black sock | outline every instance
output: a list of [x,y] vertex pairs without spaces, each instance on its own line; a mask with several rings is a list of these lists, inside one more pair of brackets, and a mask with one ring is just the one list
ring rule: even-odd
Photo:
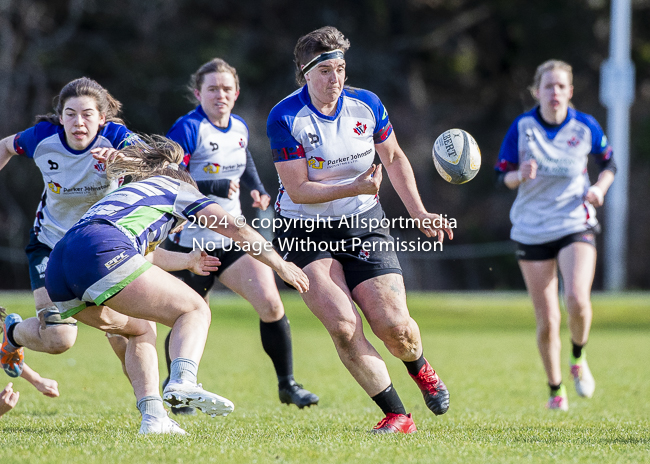
[[426,364],[426,360],[422,354],[420,358],[414,361],[403,361],[409,373],[413,376],[417,376],[420,371],[425,364]]
[[14,330],[17,324],[12,324],[7,330],[7,338],[10,343],[15,347],[18,348],[22,347],[22,345],[18,344],[15,340],[13,336]]
[[552,396],[556,396],[562,385],[562,382],[560,382],[560,383],[556,385],[548,384],[550,389],[550,395]]
[[280,320],[273,322],[267,323],[260,320],[260,332],[262,344],[265,351],[272,361],[277,375],[280,388],[288,387],[293,379],[292,350],[291,334],[289,322],[285,314]]
[[578,345],[574,342],[572,340],[572,351],[573,357],[577,359],[581,357],[582,353],[582,350],[585,345]]
[[169,352],[170,345],[171,329],[170,331],[166,337],[164,345],[165,347],[165,356],[167,369],[168,373],[168,377],[170,376],[171,368],[170,369],[171,364],[171,360]]
[[391,383],[386,389],[375,396],[371,398],[381,409],[384,414],[392,413],[397,414],[407,414],[403,405],[396,391]]

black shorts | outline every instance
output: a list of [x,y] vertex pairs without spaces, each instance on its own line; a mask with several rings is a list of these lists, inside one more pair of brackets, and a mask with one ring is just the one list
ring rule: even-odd
[[535,261],[549,260],[557,258],[560,250],[565,247],[573,243],[580,242],[590,244],[596,248],[596,235],[599,231],[596,227],[588,230],[571,234],[554,241],[546,243],[534,245],[528,245],[516,242],[517,248],[515,253],[518,260]]
[[30,239],[28,244],[25,249],[27,255],[29,266],[29,272],[32,292],[45,286],[45,271],[52,249],[38,240],[33,227],[30,231]]
[[[272,242],[284,260],[291,262],[302,268],[315,261],[328,258],[334,259],[342,265],[347,285],[350,290],[366,280],[386,274],[403,274],[395,250],[395,242],[388,228],[378,228],[370,230],[366,225],[370,219],[380,220],[386,217],[379,203],[368,211],[342,221],[332,221],[328,224],[322,222],[310,232],[311,227],[293,227],[286,231],[282,231]],[[283,218],[284,221],[292,221],[287,218]]]
[[[202,276],[195,274],[188,270],[174,271],[170,273],[184,282],[194,290],[202,297],[206,296],[213,285],[215,280],[232,264],[247,253],[233,246],[231,250],[217,249],[205,252],[216,257],[222,262],[217,271],[213,272],[206,276]],[[162,247],[169,251],[187,253],[191,252],[192,248],[181,246],[168,239],[163,242]]]

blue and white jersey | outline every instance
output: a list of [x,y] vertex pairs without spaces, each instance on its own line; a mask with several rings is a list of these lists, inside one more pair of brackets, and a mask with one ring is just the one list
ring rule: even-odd
[[592,116],[569,107],[567,118],[559,125],[553,127],[542,120],[539,109],[535,108],[517,118],[510,127],[502,144],[496,169],[500,173],[518,169],[519,162],[534,159],[538,166],[536,179],[528,180],[519,185],[517,196],[510,213],[512,225],[511,238],[518,242],[532,245],[550,242],[570,234],[586,230],[597,224],[595,210],[592,205],[585,201],[585,196],[590,184],[587,172],[588,155],[592,154],[598,164],[611,159],[612,151],[600,126]]
[[28,129],[17,134],[14,140],[14,148],[17,153],[33,159],[41,172],[45,186],[34,224],[34,230],[39,241],[52,248],[89,208],[108,193],[118,187],[117,181],[110,182],[106,177],[104,165],[93,158],[90,150],[102,147],[119,149],[128,144],[131,137],[137,137],[123,125],[109,122],[102,127],[95,139],[85,150],[79,151],[71,149],[66,142],[65,130],[62,126],[43,121]]
[[[317,111],[311,103],[308,88],[304,86],[285,98],[272,109],[267,122],[267,132],[275,163],[305,158],[308,166],[308,180],[335,185],[349,184],[373,164],[376,144],[382,143],[391,135],[392,129],[386,110],[377,96],[369,91],[345,87],[339,98],[335,115],[326,116]],[[365,212],[378,203],[378,195],[362,195],[316,204],[297,204],[292,201],[281,184],[275,207],[278,213],[287,218],[314,218],[318,215],[338,220],[343,216]]]
[[[177,120],[166,136],[181,145],[185,152],[184,165],[190,174],[197,182],[219,180],[223,179],[239,181],[246,168],[247,160],[247,149],[249,141],[249,130],[243,119],[235,115],[231,115],[228,127],[222,128],[215,126],[208,118],[200,105],[194,110]],[[215,248],[222,248],[230,244],[230,239],[209,229],[208,228],[186,228],[172,239],[183,247],[193,247],[193,239],[215,242]],[[240,189],[232,197],[226,198],[208,194],[207,197],[217,203],[233,216],[238,216],[242,214],[240,199]]]
[[127,184],[103,198],[88,210],[83,216],[78,224],[91,220],[105,221],[115,226],[125,234],[139,253],[144,255],[153,250],[169,235],[170,231],[185,220],[190,220],[196,213],[214,202],[206,197],[190,184],[165,176],[156,176],[144,180]]

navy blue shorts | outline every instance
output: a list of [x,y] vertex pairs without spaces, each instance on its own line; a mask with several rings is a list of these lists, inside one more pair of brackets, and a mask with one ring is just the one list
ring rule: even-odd
[[27,255],[29,266],[29,272],[32,292],[45,286],[45,272],[52,249],[47,245],[40,242],[37,237],[33,227],[30,231],[30,239],[25,251]]
[[[215,279],[231,265],[247,253],[233,246],[230,250],[218,249],[211,251],[205,251],[210,255],[217,257],[221,262],[217,271],[213,272],[206,276],[197,275],[188,270],[174,271],[170,273],[185,283],[198,293],[203,298],[207,295],[214,283]],[[180,246],[167,238],[161,246],[168,251],[186,253],[193,251],[192,248]]]
[[73,227],[56,245],[50,255],[45,277],[45,285],[51,299],[60,311],[63,319],[70,317],[79,312],[89,305],[101,305],[108,299],[115,295],[152,265],[136,250],[127,236],[112,225],[102,222],[89,221]]

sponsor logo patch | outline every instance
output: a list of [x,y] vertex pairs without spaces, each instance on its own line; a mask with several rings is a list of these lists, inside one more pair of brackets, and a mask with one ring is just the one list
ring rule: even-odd
[[110,270],[120,263],[125,260],[129,257],[126,253],[128,252],[124,251],[123,252],[113,258],[104,264],[106,268]]

